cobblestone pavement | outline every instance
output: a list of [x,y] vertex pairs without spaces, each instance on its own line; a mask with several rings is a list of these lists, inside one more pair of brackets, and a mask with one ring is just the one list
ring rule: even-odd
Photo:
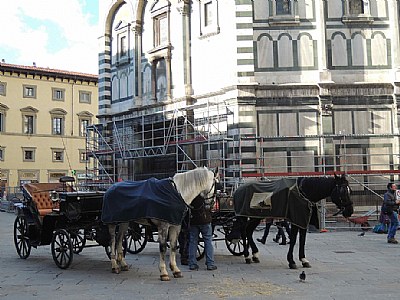
[[[353,231],[333,231],[325,233],[311,233],[307,234],[306,254],[313,268],[292,270],[288,269],[286,258],[287,246],[278,245],[272,241],[276,231],[272,230],[265,246],[259,243],[261,263],[245,265],[243,257],[235,257],[229,253],[223,241],[214,242],[217,271],[207,271],[202,260],[200,271],[190,271],[187,266],[181,266],[185,278],[176,279],[172,278],[170,282],[159,281],[158,262],[158,245],[150,242],[141,254],[136,255],[126,254],[130,270],[117,275],[111,273],[109,261],[102,247],[85,248],[80,255],[75,255],[71,267],[65,270],[59,269],[52,259],[50,246],[42,246],[32,250],[29,258],[25,260],[18,257],[13,243],[13,223],[16,215],[0,211],[0,299],[199,299],[203,300],[208,299],[398,299],[400,285],[399,272],[400,245],[386,244],[386,236],[369,232],[362,236],[359,228]],[[307,276],[305,282],[300,282],[299,275],[304,270]],[[255,237],[260,237],[263,232],[256,232]]]

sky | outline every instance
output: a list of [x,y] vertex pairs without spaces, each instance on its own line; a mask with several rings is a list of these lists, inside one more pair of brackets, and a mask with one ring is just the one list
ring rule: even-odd
[[0,62],[3,58],[6,63],[20,65],[32,66],[34,62],[39,67],[94,74],[98,74],[98,0],[2,0],[0,12]]

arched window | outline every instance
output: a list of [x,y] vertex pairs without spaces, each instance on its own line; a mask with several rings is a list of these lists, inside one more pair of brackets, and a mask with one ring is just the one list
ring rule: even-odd
[[4,132],[5,131],[6,121],[6,112],[9,108],[5,105],[0,103],[0,132]]
[[21,109],[22,117],[22,132],[25,134],[35,134],[36,132],[36,121],[38,110],[30,106]]
[[67,113],[65,110],[61,109],[54,109],[50,111],[52,123],[52,134],[55,135],[63,135],[65,130],[65,116]]
[[87,133],[86,130],[89,125],[91,125],[93,114],[87,111],[83,111],[77,114],[79,119],[79,135],[82,136],[86,136]]

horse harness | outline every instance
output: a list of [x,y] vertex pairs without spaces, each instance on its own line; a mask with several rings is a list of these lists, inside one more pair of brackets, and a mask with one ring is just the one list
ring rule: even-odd
[[[351,205],[352,205],[352,200],[348,201],[347,199],[343,199],[344,197],[340,191],[344,186],[347,190],[346,194],[350,194],[351,192],[350,187],[347,185],[343,183],[342,184],[336,183],[335,186],[334,190],[336,190],[338,195],[339,205],[337,204],[332,200],[339,208],[339,211],[334,214],[334,216],[338,215],[340,213],[347,207]],[[317,207],[316,203],[313,202],[308,199],[307,195],[303,190],[302,188],[303,182],[306,178],[304,177],[299,179],[297,182],[297,186],[299,193],[300,197],[307,201],[313,206]],[[332,195],[333,194],[333,190],[331,194]]]

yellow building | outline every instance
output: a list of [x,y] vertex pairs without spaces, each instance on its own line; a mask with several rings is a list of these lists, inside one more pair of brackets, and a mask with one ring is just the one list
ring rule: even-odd
[[76,175],[79,179],[81,174],[85,174],[86,148],[85,138],[87,125],[94,123],[98,109],[98,76],[94,75],[30,66],[24,66],[9,64],[2,62],[0,66],[0,158],[1,184],[4,192],[4,187],[17,187],[27,182],[57,182],[62,175]]

